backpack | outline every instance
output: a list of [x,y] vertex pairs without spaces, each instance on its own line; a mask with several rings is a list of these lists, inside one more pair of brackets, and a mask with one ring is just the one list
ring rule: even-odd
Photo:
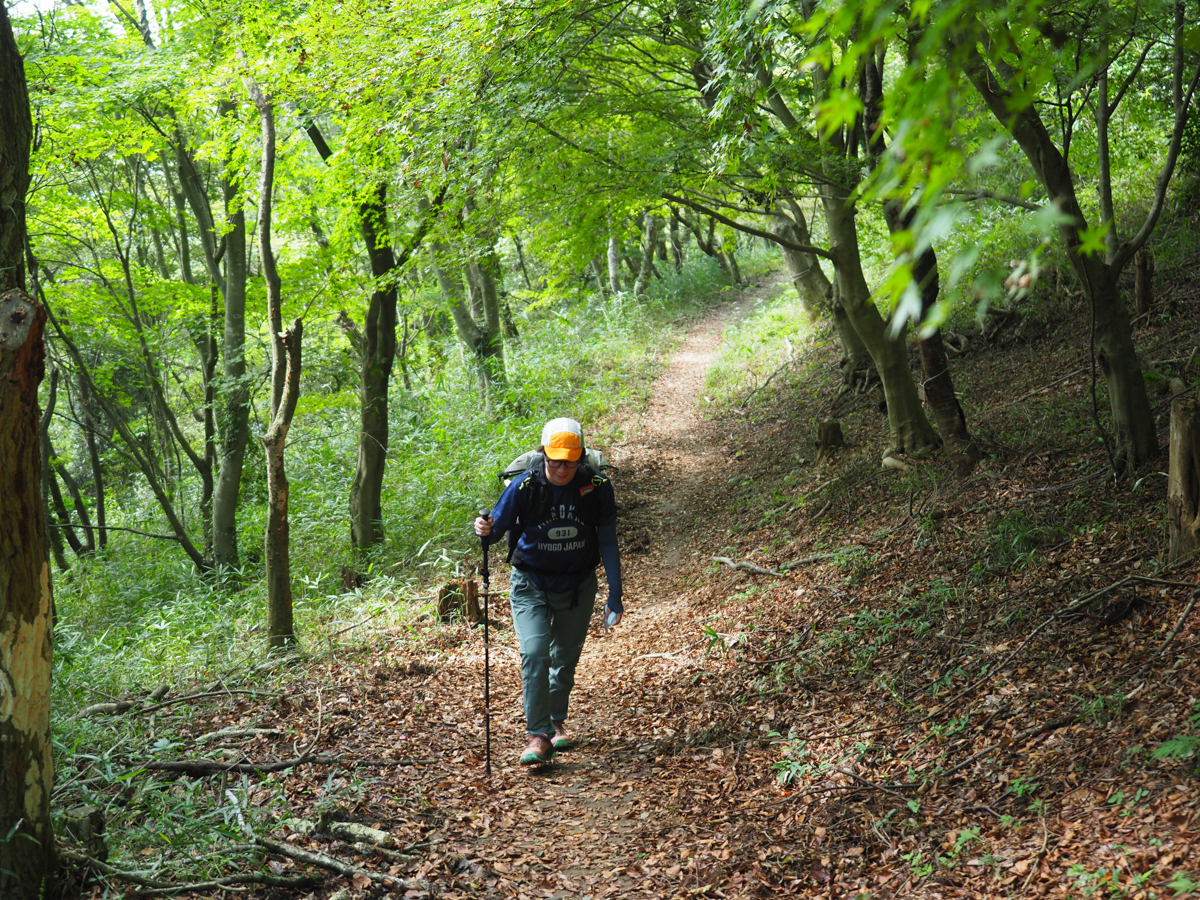
[[[544,460],[543,455],[535,449],[522,454],[512,461],[498,476],[505,487],[517,476],[540,466]],[[602,473],[609,468],[609,464],[600,450],[586,448],[583,463],[595,473]]]
[[[538,522],[548,514],[550,506],[550,492],[548,486],[536,478],[530,478],[531,490],[527,493],[523,491],[519,492],[519,515],[506,536],[509,549],[505,561],[520,567],[522,561],[516,549],[526,521]],[[527,452],[514,459],[498,476],[506,487],[518,476],[527,472],[544,474],[545,456],[536,449]],[[587,477],[597,475],[609,467],[601,451],[588,448],[581,462],[580,471]],[[581,506],[589,506],[598,499],[594,492],[581,498]],[[514,553],[517,557],[514,563]]]

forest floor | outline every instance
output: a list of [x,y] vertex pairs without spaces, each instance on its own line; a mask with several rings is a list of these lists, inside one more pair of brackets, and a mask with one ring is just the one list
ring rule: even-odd
[[[968,336],[954,374],[985,457],[971,477],[956,481],[941,458],[908,460],[909,472],[880,467],[887,425],[868,395],[841,396],[833,349],[814,343],[794,372],[740,407],[713,409],[703,388],[724,328],[746,313],[772,286],[745,293],[696,323],[614,451],[628,612],[622,625],[606,633],[597,614],[579,669],[568,725],[578,746],[542,769],[515,764],[524,743],[518,653],[498,573],[490,644],[493,771],[483,773],[482,632],[430,622],[310,667],[307,692],[239,703],[191,723],[197,734],[232,725],[292,729],[285,747],[264,733],[235,746],[250,759],[288,758],[294,745],[338,759],[335,769],[306,765],[264,777],[249,795],[274,816],[279,840],[369,870],[300,890],[255,888],[256,897],[415,896],[548,898],[829,896],[838,897],[1177,896],[1200,888],[1197,644],[1196,566],[1164,569],[1163,476],[1113,484],[1090,422],[1086,330],[1075,315]],[[1200,340],[1195,301],[1138,327],[1143,363],[1165,381]],[[812,460],[815,423],[833,415],[842,421],[849,446],[825,462]],[[396,843],[386,852],[334,837],[335,819],[388,831]],[[311,870],[287,858],[271,866],[281,876]],[[1154,397],[1165,441],[1166,394]],[[753,563],[760,571],[713,562],[714,556]]]

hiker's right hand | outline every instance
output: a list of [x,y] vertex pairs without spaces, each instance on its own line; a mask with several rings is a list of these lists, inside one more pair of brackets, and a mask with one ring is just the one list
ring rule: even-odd
[[486,537],[490,535],[492,528],[492,521],[490,517],[477,517],[474,523],[474,531],[477,536],[482,537]]

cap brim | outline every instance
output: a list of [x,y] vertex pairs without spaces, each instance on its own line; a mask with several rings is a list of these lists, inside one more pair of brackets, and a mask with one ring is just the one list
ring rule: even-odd
[[561,460],[574,461],[579,459],[582,454],[581,448],[557,447],[546,447],[544,452],[548,458],[561,461]]

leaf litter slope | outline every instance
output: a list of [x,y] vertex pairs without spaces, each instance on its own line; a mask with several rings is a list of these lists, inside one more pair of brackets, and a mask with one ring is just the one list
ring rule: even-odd
[[[306,768],[276,777],[296,815],[349,819],[389,830],[409,855],[387,858],[317,834],[289,836],[294,843],[410,879],[426,879],[449,896],[581,897],[620,896],[1175,896],[1200,882],[1195,830],[1199,798],[1193,760],[1153,759],[1149,753],[1171,739],[1194,737],[1196,616],[1174,629],[1193,594],[1194,568],[1162,572],[1161,494],[1105,486],[1096,443],[1063,425],[1084,418],[1089,390],[1076,358],[1086,339],[1075,316],[1012,339],[973,336],[955,371],[987,457],[972,480],[956,483],[937,463],[917,460],[908,474],[878,468],[886,425],[868,396],[838,396],[830,348],[813,347],[811,371],[779,383],[747,411],[704,418],[697,401],[721,328],[745,308],[731,305],[698,324],[672,360],[616,457],[630,611],[623,625],[607,635],[595,624],[581,663],[570,724],[580,746],[540,771],[514,765],[524,741],[517,648],[502,600],[493,606],[493,777],[483,777],[482,637],[459,626],[425,626],[384,652],[363,650],[313,672],[324,692],[246,709],[262,725],[292,722],[302,731],[299,743],[341,757],[343,769],[324,780]],[[808,461],[812,422],[833,411],[842,420],[851,446],[828,464]],[[1174,357],[1181,334],[1200,335],[1194,303],[1163,328],[1139,334],[1149,356]],[[712,565],[712,555],[740,557],[787,575],[767,576]]]

